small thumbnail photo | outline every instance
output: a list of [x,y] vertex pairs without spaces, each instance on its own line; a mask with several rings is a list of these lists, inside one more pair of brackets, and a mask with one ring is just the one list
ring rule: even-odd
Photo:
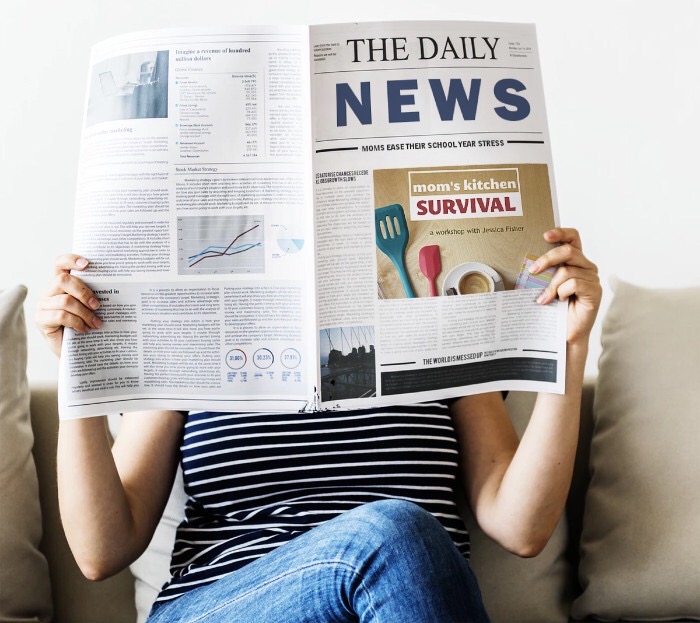
[[321,401],[331,401],[376,396],[375,342],[373,326],[352,326],[322,329],[320,335]]
[[108,121],[155,118],[168,118],[168,75],[169,51],[152,51],[119,56],[97,63],[92,70],[86,120],[86,126]]

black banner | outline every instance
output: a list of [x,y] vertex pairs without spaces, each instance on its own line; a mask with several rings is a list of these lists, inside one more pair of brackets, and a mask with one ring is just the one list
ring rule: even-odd
[[495,381],[514,380],[556,382],[557,360],[526,357],[511,358],[483,361],[431,368],[382,372],[381,377],[382,395],[389,395],[434,390],[471,385]]

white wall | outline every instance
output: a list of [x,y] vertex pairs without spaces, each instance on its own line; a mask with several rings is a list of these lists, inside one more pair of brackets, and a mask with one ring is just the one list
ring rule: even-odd
[[[598,264],[606,289],[603,311],[613,295],[607,285],[610,275],[654,287],[700,285],[697,234],[700,230],[699,201],[695,196],[700,144],[700,68],[696,46],[700,9],[694,0],[643,1],[589,0],[585,3],[509,0],[467,3],[462,0],[354,0],[350,2],[275,0],[242,3],[226,1],[65,0],[61,2],[4,0],[0,13],[0,210],[1,288],[23,281],[30,289],[26,309],[30,326],[39,293],[48,281],[54,256],[71,248],[71,217],[89,46],[119,32],[159,27],[248,23],[310,23],[402,19],[472,19],[537,23],[562,223],[580,228],[588,255]],[[31,325],[29,378],[54,378],[58,366]],[[589,372],[593,374],[598,353],[599,327],[594,337]]]

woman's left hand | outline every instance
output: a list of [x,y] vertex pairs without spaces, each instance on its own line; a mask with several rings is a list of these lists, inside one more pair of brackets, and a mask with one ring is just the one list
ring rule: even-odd
[[568,345],[586,344],[595,320],[602,296],[602,289],[598,275],[598,267],[583,254],[581,240],[578,230],[570,228],[555,228],[544,233],[545,240],[550,243],[559,243],[559,245],[545,253],[532,264],[529,271],[534,274],[538,274],[550,267],[558,267],[550,283],[538,299],[538,303],[545,305],[558,298],[562,301],[569,299],[567,341]]

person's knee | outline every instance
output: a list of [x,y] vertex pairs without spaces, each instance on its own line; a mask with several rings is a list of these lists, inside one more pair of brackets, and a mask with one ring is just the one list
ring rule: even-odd
[[385,500],[369,503],[350,512],[356,512],[353,537],[361,542],[372,552],[367,558],[367,562],[374,565],[385,572],[387,568],[395,569],[398,576],[411,577],[420,569],[421,581],[430,584],[435,578],[456,577],[473,581],[473,577],[467,563],[459,552],[446,529],[433,515],[418,505],[404,500]]
[[403,499],[384,499],[386,500],[376,501],[363,505],[360,509],[370,516],[377,516],[386,520],[405,524],[411,524],[415,522],[420,522],[433,519],[433,516],[427,511],[417,504]]
[[397,540],[413,542],[420,540],[431,540],[434,535],[443,536],[444,529],[434,516],[415,503],[399,499],[389,499],[365,504],[357,509],[356,518],[365,523],[374,537],[383,540]]

